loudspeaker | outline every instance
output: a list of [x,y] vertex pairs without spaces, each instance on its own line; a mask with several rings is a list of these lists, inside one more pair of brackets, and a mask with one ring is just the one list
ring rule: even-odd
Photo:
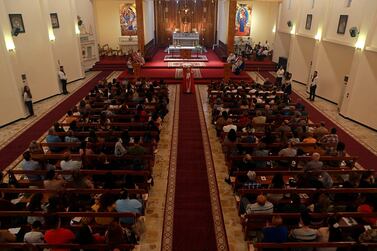
[[20,32],[20,28],[16,27],[17,28],[13,28],[11,32],[12,36],[18,36],[18,35]]
[[290,27],[291,29],[292,25],[292,21],[289,20],[287,23],[288,27]]
[[349,32],[351,37],[357,37],[359,33],[359,31],[357,27],[354,27],[350,28]]

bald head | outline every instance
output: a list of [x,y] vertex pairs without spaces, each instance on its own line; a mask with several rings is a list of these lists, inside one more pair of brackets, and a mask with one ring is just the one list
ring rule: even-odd
[[319,161],[320,157],[320,154],[316,152],[315,151],[312,155],[312,160],[314,160]]

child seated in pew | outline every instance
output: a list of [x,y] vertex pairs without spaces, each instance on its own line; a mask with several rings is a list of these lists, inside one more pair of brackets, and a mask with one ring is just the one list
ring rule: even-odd
[[40,243],[44,243],[44,235],[40,230],[41,226],[42,228],[42,224],[40,221],[36,220],[31,225],[31,231],[26,233],[24,236],[24,242],[27,243],[33,244]]

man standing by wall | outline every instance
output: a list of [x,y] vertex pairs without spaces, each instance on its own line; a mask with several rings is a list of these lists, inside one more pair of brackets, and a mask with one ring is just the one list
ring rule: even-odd
[[314,73],[311,79],[310,88],[310,95],[308,99],[312,101],[314,101],[316,94],[317,85],[318,79],[318,72],[316,71],[314,71]]
[[66,85],[67,85],[67,77],[64,71],[64,67],[62,66],[60,66],[60,69],[58,73],[59,79],[61,83],[64,96],[65,95],[69,94],[68,93]]

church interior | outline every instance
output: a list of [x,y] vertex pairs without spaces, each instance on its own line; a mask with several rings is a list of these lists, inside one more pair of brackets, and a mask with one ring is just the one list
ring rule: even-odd
[[306,251],[377,250],[377,183],[375,177],[377,158],[377,98],[377,1],[373,0],[0,0],[0,250],[69,250],[216,251],[302,250]]

